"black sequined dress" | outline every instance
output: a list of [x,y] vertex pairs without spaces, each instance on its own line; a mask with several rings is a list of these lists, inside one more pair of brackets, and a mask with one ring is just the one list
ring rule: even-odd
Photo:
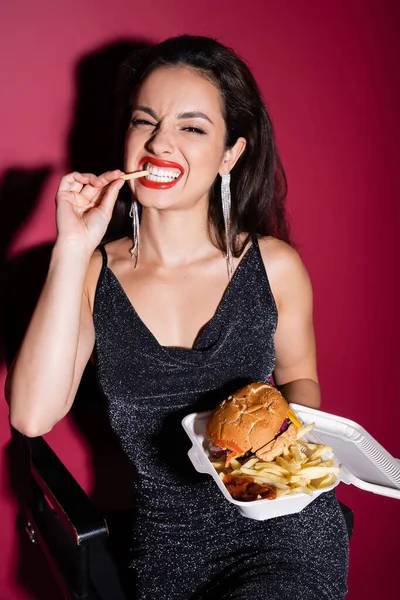
[[241,261],[213,317],[201,331],[192,349],[161,346],[137,314],[116,277],[107,266],[107,254],[102,247],[103,265],[96,292],[94,315],[96,339],[95,349],[99,383],[108,403],[110,423],[124,450],[133,463],[136,473],[137,514],[132,539],[132,571],[136,578],[134,598],[142,600],[281,599],[341,599],[345,596],[348,556],[348,536],[342,513],[333,492],[323,494],[300,513],[267,521],[257,521],[241,516],[235,507],[224,498],[211,477],[197,473],[187,457],[190,443],[180,423],[185,414],[214,408],[227,394],[252,381],[268,381],[274,368],[274,334],[277,323],[277,310],[256,240]]

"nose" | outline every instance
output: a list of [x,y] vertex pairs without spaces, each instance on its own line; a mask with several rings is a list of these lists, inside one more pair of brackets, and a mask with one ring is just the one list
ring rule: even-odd
[[146,149],[156,156],[168,155],[173,153],[175,145],[174,140],[173,132],[168,128],[161,125],[154,131],[152,137],[148,141],[146,145]]

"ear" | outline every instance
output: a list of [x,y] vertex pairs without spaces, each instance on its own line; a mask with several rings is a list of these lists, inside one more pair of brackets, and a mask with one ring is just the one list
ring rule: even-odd
[[234,166],[245,149],[246,145],[246,139],[240,136],[232,147],[225,150],[219,173],[221,175],[230,173]]

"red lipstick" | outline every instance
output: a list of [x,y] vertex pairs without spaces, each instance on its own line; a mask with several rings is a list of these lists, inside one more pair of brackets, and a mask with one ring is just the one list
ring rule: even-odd
[[139,168],[141,168],[144,164],[149,163],[161,168],[172,168],[180,170],[180,175],[175,179],[169,182],[158,182],[149,180],[145,177],[143,177],[138,180],[141,185],[148,188],[162,190],[168,189],[174,186],[181,178],[184,172],[183,167],[179,164],[174,162],[157,159],[152,157],[146,156],[141,159],[139,163]]

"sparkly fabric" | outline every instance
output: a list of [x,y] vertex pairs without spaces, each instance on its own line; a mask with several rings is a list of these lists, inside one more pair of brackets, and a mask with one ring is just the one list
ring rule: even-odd
[[282,600],[341,599],[345,596],[348,560],[348,536],[343,516],[334,493],[324,493],[300,513],[267,521],[255,521],[242,516],[221,494],[211,477],[196,472],[187,456],[190,443],[181,425],[182,418],[189,413],[212,409],[229,393],[252,381],[268,381],[273,370],[275,358],[273,338],[277,322],[277,311],[256,240],[241,261],[213,317],[202,329],[192,349],[161,346],[137,314],[117,279],[107,265],[107,255],[102,247],[103,265],[97,288],[94,315],[96,338],[96,360],[99,383],[107,400],[110,423],[124,450],[134,465],[137,508],[132,540],[131,572],[135,578],[135,598],[142,600],[278,599]]

